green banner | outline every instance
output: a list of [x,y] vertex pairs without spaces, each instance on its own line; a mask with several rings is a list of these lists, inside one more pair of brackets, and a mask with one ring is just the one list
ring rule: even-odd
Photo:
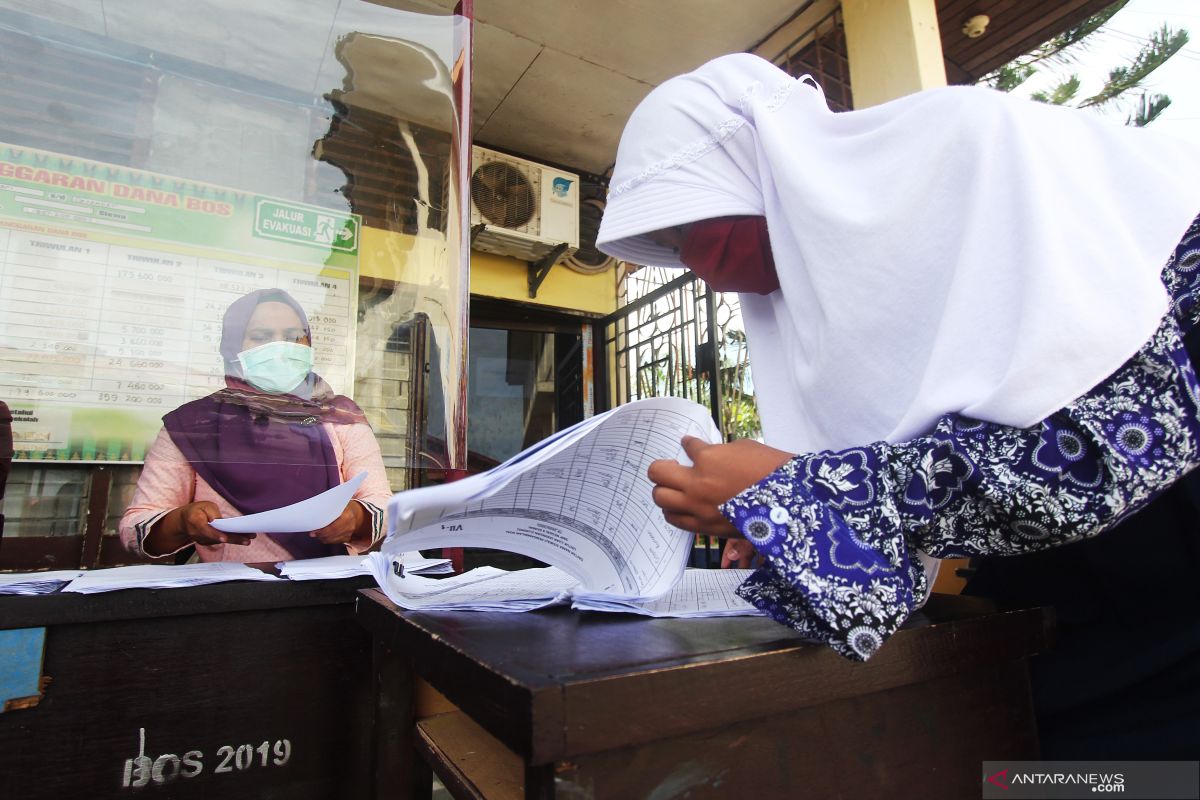
[[159,429],[163,413],[224,385],[224,366],[218,351],[222,316],[230,303],[249,291],[282,287],[307,310],[313,337],[315,369],[341,393],[351,394],[361,218],[350,213],[33,149],[0,144],[0,396],[12,407],[18,460],[139,461]]

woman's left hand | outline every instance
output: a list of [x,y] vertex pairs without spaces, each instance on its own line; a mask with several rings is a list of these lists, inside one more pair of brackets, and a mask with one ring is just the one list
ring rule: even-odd
[[749,440],[740,440],[726,444],[708,444],[697,438],[688,436],[682,440],[683,448],[694,465],[687,467],[673,460],[657,460],[650,465],[647,475],[654,484],[653,497],[655,504],[662,508],[667,522],[688,532],[721,537],[741,537],[740,533],[719,511],[718,506],[769,475],[792,458],[792,454]]
[[309,535],[325,544],[347,544],[360,533],[367,520],[367,514],[362,505],[355,500],[351,500],[339,516],[330,524],[320,529],[312,531]]

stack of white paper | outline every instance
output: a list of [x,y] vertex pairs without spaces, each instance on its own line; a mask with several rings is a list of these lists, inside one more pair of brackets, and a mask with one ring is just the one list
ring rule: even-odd
[[480,567],[450,578],[435,579],[414,575],[398,567],[398,559],[381,553],[372,553],[369,558],[370,567],[381,589],[397,605],[408,610],[453,610],[517,612],[526,611],[566,602],[571,588],[578,582],[564,571],[550,567],[509,572],[491,567]]
[[406,573],[422,575],[447,575],[454,573],[454,568],[450,559],[446,558],[427,558],[421,555],[419,550],[401,554]]
[[60,570],[52,571],[25,573],[14,573],[0,574],[0,595],[35,595],[52,593],[84,573],[80,570]]
[[396,494],[388,504],[389,536],[382,549],[384,555],[437,547],[483,547],[519,553],[567,571],[591,591],[640,601],[662,596],[678,582],[689,560],[695,536],[669,525],[653,500],[647,468],[656,459],[675,459],[688,464],[680,439],[687,434],[715,443],[722,437],[704,406],[679,398],[653,398],[626,404],[557,433],[485,473],[436,486],[419,488]]
[[[284,577],[294,581],[338,579],[372,574],[366,556],[360,555],[338,555],[326,557],[279,562],[277,566]],[[452,572],[453,568],[449,559],[439,559],[425,558],[417,551],[402,554],[402,562],[407,573],[418,574],[446,574]]]
[[238,580],[272,581],[281,579],[276,576],[240,563],[226,562],[209,562],[183,565],[139,565],[86,571],[79,577],[66,586],[62,591],[87,594],[134,588],[175,588]]
[[437,580],[414,575],[398,566],[399,560],[382,553],[373,553],[368,558],[368,564],[382,590],[397,605],[408,610],[443,611],[493,611],[516,612],[537,609],[570,601],[573,609],[632,613],[655,617],[697,618],[701,617],[762,615],[760,611],[736,595],[734,590],[751,574],[751,570],[687,569],[678,584],[664,596],[650,600],[586,592],[576,579],[563,571],[553,567],[519,570],[510,572],[490,567],[480,567],[452,578]]
[[691,618],[725,616],[762,615],[761,611],[735,594],[735,589],[751,574],[753,570],[724,569],[687,569],[682,578],[668,593],[657,599],[641,601],[625,597],[585,592],[577,589],[573,595],[572,606],[577,609],[612,612],[625,612],[657,617]]

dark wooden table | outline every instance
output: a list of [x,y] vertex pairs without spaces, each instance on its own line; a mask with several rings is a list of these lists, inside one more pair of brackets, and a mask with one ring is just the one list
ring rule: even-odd
[[0,712],[0,798],[254,798],[359,798],[371,795],[372,719],[370,637],[353,621],[357,590],[375,583],[366,577],[336,581],[227,583],[171,590],[130,590],[92,595],[58,594],[34,597],[0,597],[0,629],[44,629],[43,696],[33,706]]
[[[664,620],[560,609],[525,614],[405,612],[376,589],[364,590],[357,617],[374,637],[378,714],[377,797],[402,797],[429,793],[429,765],[457,795],[620,798],[665,797],[978,797],[982,760],[1036,758],[1037,749],[1027,673],[1027,657],[1048,645],[1048,618],[1041,609],[1001,612],[982,599],[937,595],[867,664],[850,663],[825,648],[803,643],[789,630],[763,618]],[[411,685],[421,677],[462,710],[415,724]]]

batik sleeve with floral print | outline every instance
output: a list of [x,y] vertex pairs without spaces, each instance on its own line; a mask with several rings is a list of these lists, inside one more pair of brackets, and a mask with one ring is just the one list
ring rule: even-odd
[[981,555],[1013,555],[1052,547],[1101,533],[1135,512],[1200,462],[1200,388],[1181,338],[1200,319],[1200,217],[1168,261],[1162,277],[1172,299],[1172,309],[1149,341],[1113,375],[1065,408],[1033,427],[1018,429],[947,414],[929,435],[899,444],[880,443],[836,452],[800,455],[720,508],[766,560],[737,592],[780,622],[856,661],[868,659],[910,614],[927,588],[917,549],[941,558]]

